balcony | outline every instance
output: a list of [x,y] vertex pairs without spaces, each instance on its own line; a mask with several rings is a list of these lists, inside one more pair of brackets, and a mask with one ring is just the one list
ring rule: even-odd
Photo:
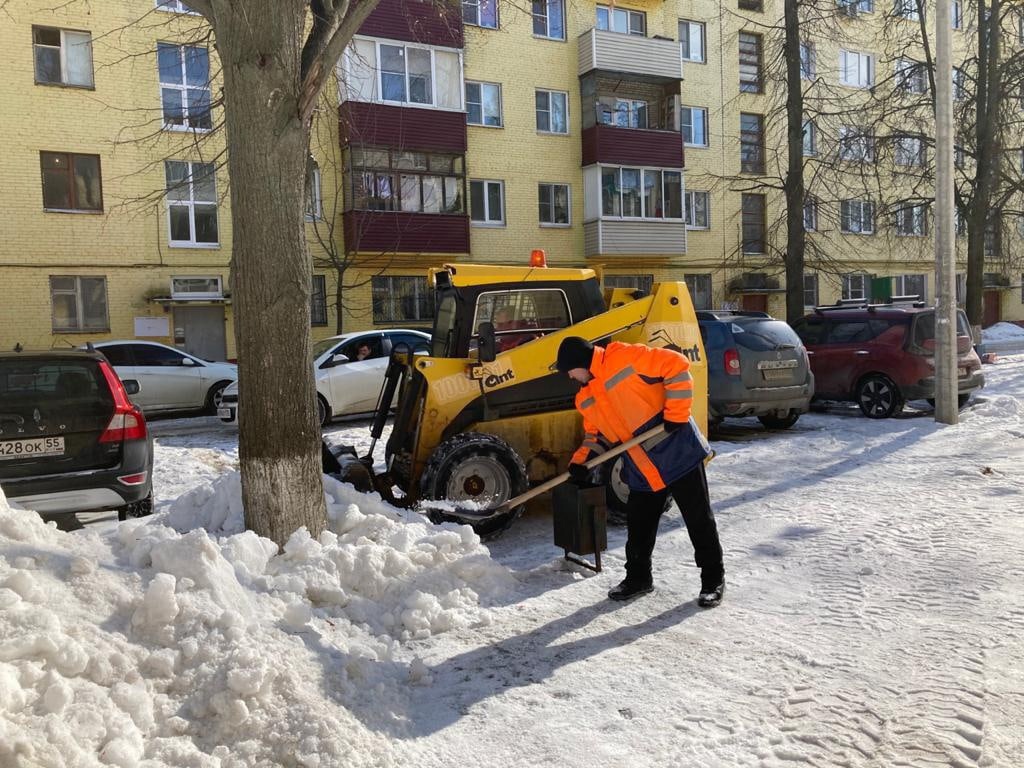
[[467,146],[466,116],[464,112],[424,108],[408,108],[392,105],[348,100],[339,105],[340,142],[343,147],[350,144],[411,150],[465,153]]
[[406,253],[469,254],[469,215],[421,213],[398,211],[374,211],[352,210],[343,213],[344,241],[350,250],[361,253],[386,254]]
[[360,27],[359,33],[363,35],[422,44],[459,48],[463,48],[463,27],[460,5],[437,3],[432,0],[381,0]]
[[650,167],[684,168],[684,150],[680,131],[625,128],[599,124],[583,130],[582,135],[583,158],[581,163],[584,167],[598,163],[621,165],[638,165]]
[[584,223],[584,253],[586,257],[600,256],[675,257],[686,253],[686,230],[684,221],[622,220],[600,219]]
[[592,28],[578,37],[578,74],[582,76],[594,70],[628,76],[633,79],[649,82],[678,81],[682,80],[682,65],[678,41],[625,34]]

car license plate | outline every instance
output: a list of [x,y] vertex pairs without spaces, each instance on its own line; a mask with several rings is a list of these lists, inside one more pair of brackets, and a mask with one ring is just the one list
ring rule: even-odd
[[0,460],[7,460],[33,456],[54,456],[63,455],[65,451],[64,437],[43,437],[26,439],[0,441]]
[[763,378],[767,381],[789,380],[792,376],[793,372],[791,369],[767,369],[762,371]]
[[233,418],[233,415],[231,409],[222,407],[217,409],[217,416],[222,419],[229,419]]
[[758,362],[757,367],[758,369],[763,371],[767,370],[790,369],[798,366],[798,360],[794,359],[787,359],[785,360],[763,360]]
[[968,367],[958,367],[958,375],[960,378],[964,378],[968,376]]

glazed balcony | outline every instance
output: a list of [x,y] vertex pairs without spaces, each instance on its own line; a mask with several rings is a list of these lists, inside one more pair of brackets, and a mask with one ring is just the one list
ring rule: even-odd
[[461,5],[437,3],[432,0],[381,0],[360,27],[359,34],[380,38],[452,48],[464,48]]
[[346,247],[360,253],[387,254],[469,254],[469,216],[464,214],[441,214],[388,211],[349,210],[342,215]]
[[582,130],[582,163],[583,167],[595,164],[640,165],[680,169],[684,167],[684,148],[680,131],[628,128],[599,124]]

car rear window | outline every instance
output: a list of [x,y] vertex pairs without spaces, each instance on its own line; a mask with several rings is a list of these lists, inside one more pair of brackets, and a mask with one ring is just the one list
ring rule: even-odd
[[[915,344],[921,345],[926,341],[935,340],[935,312],[925,312],[915,316],[913,331],[913,340]],[[971,330],[966,315],[962,310],[957,310],[957,335],[971,337]]]
[[769,351],[784,348],[796,347],[801,345],[801,340],[788,324],[780,320],[764,319],[731,324],[731,329],[736,343],[741,347],[755,351]]
[[44,417],[60,414],[66,418],[109,409],[113,403],[113,397],[97,363],[90,360],[57,360],[29,359],[0,359],[0,420],[6,418],[16,420],[34,418],[34,411],[40,411]]

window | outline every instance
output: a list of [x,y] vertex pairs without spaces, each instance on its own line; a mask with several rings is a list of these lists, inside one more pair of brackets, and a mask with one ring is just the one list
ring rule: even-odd
[[759,12],[763,11],[763,0],[738,0],[738,9],[747,10]]
[[684,197],[685,224],[687,229],[709,229],[709,193],[706,191],[688,190]]
[[839,126],[839,159],[847,162],[869,163],[874,162],[874,137],[861,129],[853,126]]
[[625,128],[646,129],[648,125],[648,110],[647,101],[615,98],[614,103],[614,112],[609,104],[603,103],[599,105],[599,119],[602,124]]
[[874,4],[873,0],[837,0],[837,5],[840,11],[850,16],[855,16],[859,14],[873,12],[874,8]]
[[766,253],[766,204],[765,195],[744,193],[742,197],[742,252],[750,254],[761,254]]
[[954,101],[963,101],[966,97],[966,78],[965,71],[960,67],[953,66],[952,71],[952,97]]
[[705,23],[687,20],[680,20],[678,24],[681,58],[686,61],[697,63],[706,63],[705,46],[706,42]]
[[100,159],[98,155],[91,155],[49,152],[40,152],[42,183],[43,208],[47,210],[66,211],[102,211],[103,207]]
[[346,50],[343,60],[342,99],[419,105],[441,109],[463,110],[463,86],[461,56],[458,51],[423,46],[403,45],[357,37]]
[[805,274],[803,276],[803,302],[805,307],[813,307],[818,306],[819,298],[818,275],[815,273]]
[[541,225],[558,226],[568,226],[570,222],[570,189],[568,184],[558,184],[540,183],[538,187],[539,221]]
[[471,180],[470,185],[470,209],[471,221],[476,224],[504,226],[504,185],[502,181],[484,180]]
[[682,201],[682,174],[678,171],[606,166],[602,168],[602,215],[608,217],[663,219],[683,220]]
[[926,72],[923,64],[906,58],[901,58],[896,63],[895,69],[896,87],[904,92],[912,94],[923,94],[926,89]]
[[894,140],[894,161],[896,165],[911,167],[922,167],[925,163],[925,147],[924,142],[921,137],[907,136],[897,136]]
[[756,34],[741,32],[739,36],[739,88],[741,92],[754,93],[759,93],[763,92],[762,69],[762,37]]
[[803,211],[803,227],[806,232],[815,232],[818,228],[818,204],[816,199],[809,197],[804,200]]
[[476,26],[494,29],[498,29],[498,21],[497,0],[462,0],[462,11],[464,23]]
[[218,243],[217,203],[215,177],[215,168],[214,164],[177,161],[165,161],[166,196],[168,203],[170,241],[171,245],[214,245]]
[[916,296],[919,300],[923,301],[927,300],[926,288],[927,282],[927,278],[925,274],[907,274],[894,276],[894,295],[899,296]]
[[958,29],[962,28],[963,22],[963,9],[961,0],[952,0],[951,7],[951,27],[954,29]]
[[321,191],[321,173],[318,164],[310,155],[307,160],[307,169],[305,195],[305,206],[304,213],[306,221],[314,221],[323,218]]
[[35,68],[35,83],[90,87],[94,86],[91,36],[89,32],[74,31],[41,27],[32,27]]
[[808,120],[803,123],[803,133],[802,152],[803,156],[815,156],[817,153],[817,135],[816,126],[813,121]]
[[536,122],[537,130],[541,132],[568,134],[568,96],[566,92],[538,90],[535,92]]
[[419,276],[373,276],[371,286],[374,323],[383,323],[431,320],[435,314],[434,293],[429,286],[425,277]]
[[646,36],[646,13],[602,5],[598,5],[596,9],[596,25],[598,29],[633,35]]
[[326,326],[328,322],[327,306],[326,299],[326,277],[323,275],[312,275],[310,318],[311,320],[311,326]]
[[681,107],[681,124],[683,139],[686,146],[697,147],[708,147],[708,109],[699,107]]
[[922,205],[905,206],[897,210],[895,214],[895,227],[897,235],[906,236],[922,236],[926,234],[927,227],[926,214],[926,207]]
[[[565,294],[561,289],[539,289],[493,291],[481,293],[477,299],[472,324],[474,331],[484,322],[491,322],[496,333],[497,349],[499,353],[544,336],[548,333],[565,328],[572,324],[570,311]],[[474,333],[471,338],[469,347],[471,351],[478,347],[479,337]]]
[[869,235],[874,233],[874,204],[869,200],[842,200],[840,204],[841,222],[841,232],[848,234],[856,234]]
[[390,211],[437,214],[464,214],[464,161],[461,155],[377,149],[352,149],[348,153],[346,178],[352,186],[345,198],[346,203],[356,210]]
[[843,85],[860,88],[866,88],[874,85],[875,73],[875,61],[873,55],[854,51],[840,50],[840,80]]
[[180,0],[157,0],[156,7],[159,10],[181,13],[195,14],[197,13],[186,4]]
[[223,298],[222,281],[219,276],[180,276],[171,278],[170,294],[172,299]]
[[52,329],[54,333],[109,331],[106,281],[105,277],[65,276],[49,276],[51,297]]
[[765,173],[765,162],[763,116],[749,113],[740,113],[740,149],[741,173],[761,174]]
[[501,86],[495,83],[473,82],[467,81],[465,86],[466,96],[467,123],[475,125],[498,127],[502,127],[502,109]]
[[816,75],[816,66],[815,47],[813,43],[807,42],[801,42],[800,47],[800,64],[801,78],[807,80],[813,80]]
[[916,21],[920,21],[920,16],[917,5],[917,0],[894,0],[893,12],[893,16],[904,19]]
[[535,36],[559,40],[565,40],[564,6],[562,0],[533,0],[532,4],[533,24],[533,32]]
[[710,274],[685,274],[684,279],[695,310],[708,310],[712,308],[712,278]]
[[213,128],[210,109],[211,99],[208,52],[205,47],[158,43],[158,64],[164,128],[179,129],[209,130]]
[[650,294],[653,287],[653,275],[649,274],[627,275],[613,275],[605,274],[603,279],[605,288],[629,288],[641,290],[646,294]]
[[867,300],[869,294],[870,282],[870,276],[865,274],[851,274],[843,275],[842,282],[842,299],[847,300]]

